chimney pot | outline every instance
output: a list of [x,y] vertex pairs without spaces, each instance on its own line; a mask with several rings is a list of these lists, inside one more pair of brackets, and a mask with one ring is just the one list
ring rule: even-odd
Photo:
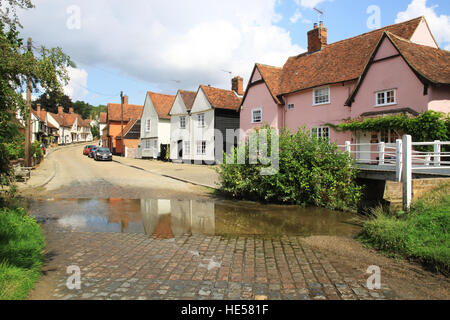
[[58,114],[61,115],[63,114],[63,107],[62,106],[58,106]]
[[320,24],[320,28],[317,27],[317,23],[314,24],[314,29],[308,32],[308,53],[311,53],[322,50],[327,44],[327,28],[323,27],[323,23],[321,20]]
[[74,111],[73,107],[70,107],[69,109],[69,113],[72,114],[74,113]]

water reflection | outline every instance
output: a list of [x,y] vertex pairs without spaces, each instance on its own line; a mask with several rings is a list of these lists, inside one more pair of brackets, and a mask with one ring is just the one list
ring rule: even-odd
[[102,200],[97,199],[84,200],[34,201],[30,206],[33,215],[43,222],[53,221],[61,227],[75,231],[90,232],[144,233],[155,238],[167,239],[182,235],[194,235],[198,234],[230,236],[249,235],[275,236],[288,235],[331,235],[352,236],[357,234],[361,228],[351,223],[354,215],[317,208],[304,208],[293,206],[262,205],[249,202],[225,201],[177,200],[155,199],[129,200],[115,199]]

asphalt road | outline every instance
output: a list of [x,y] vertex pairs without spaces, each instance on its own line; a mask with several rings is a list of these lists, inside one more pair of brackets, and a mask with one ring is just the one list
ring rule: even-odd
[[47,157],[46,167],[54,168],[54,177],[45,186],[40,194],[49,198],[115,198],[128,199],[151,198],[200,198],[208,196],[208,190],[202,187],[189,184],[180,181],[127,166],[114,162],[98,162],[81,154],[83,146],[61,148]]

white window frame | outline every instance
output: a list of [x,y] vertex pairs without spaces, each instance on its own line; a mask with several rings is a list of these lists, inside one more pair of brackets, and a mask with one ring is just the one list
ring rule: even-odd
[[186,129],[186,116],[180,116],[180,129]]
[[295,108],[295,104],[288,104],[287,107],[288,112],[290,110],[296,109]]
[[201,113],[197,115],[198,128],[205,128],[206,126],[205,117],[205,113]]
[[[321,138],[325,138],[330,139],[330,134],[331,132],[330,127],[326,127],[323,126],[319,127],[312,127],[310,131],[311,135],[311,137]],[[327,131],[327,136],[324,135],[325,131]]]
[[151,119],[146,119],[145,128],[145,132],[151,132]]
[[[312,100],[313,98],[313,106],[317,106],[331,104],[331,90],[329,86],[325,86],[327,87],[322,87],[313,89]],[[328,101],[319,103],[316,103],[316,92],[318,92],[320,90],[325,90],[323,89],[327,89],[328,93]]]
[[[397,89],[393,88],[391,89],[383,90],[375,92],[375,106],[378,107],[383,106],[387,106],[396,105],[397,103]],[[392,91],[394,94],[394,102],[387,103],[387,93]],[[379,103],[378,98],[378,96],[379,94],[383,94],[384,103]]]
[[206,141],[197,141],[197,155],[203,156],[206,155],[206,151],[207,143]]
[[183,155],[184,157],[189,156],[190,156],[191,153],[190,148],[190,141],[184,141],[183,144]]
[[150,150],[151,148],[151,140],[147,139],[145,141],[145,148],[143,149],[147,150]]
[[[255,108],[257,109],[253,109],[251,110],[252,122],[253,124],[257,124],[262,123],[263,119],[263,112],[262,108]],[[260,112],[260,121],[255,121],[255,117],[254,116],[255,112]]]

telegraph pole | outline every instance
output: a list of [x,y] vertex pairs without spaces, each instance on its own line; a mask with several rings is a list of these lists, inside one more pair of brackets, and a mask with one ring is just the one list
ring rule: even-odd
[[121,155],[123,158],[124,154],[124,149],[123,132],[123,108],[124,102],[123,91],[121,91],[121,144],[122,142],[121,151]]
[[[25,110],[26,118],[25,143],[25,167],[32,167],[31,156],[31,136],[32,132],[31,123],[31,95],[32,87],[31,78],[28,74],[27,83],[27,91],[26,98],[27,96],[26,112]],[[27,48],[28,52],[32,52],[32,39],[28,38]]]

